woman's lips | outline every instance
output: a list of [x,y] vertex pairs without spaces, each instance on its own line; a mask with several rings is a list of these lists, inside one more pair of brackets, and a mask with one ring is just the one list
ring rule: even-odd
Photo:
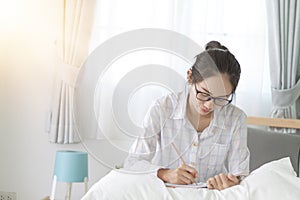
[[201,111],[205,113],[208,113],[209,111],[209,109],[205,108],[201,108]]

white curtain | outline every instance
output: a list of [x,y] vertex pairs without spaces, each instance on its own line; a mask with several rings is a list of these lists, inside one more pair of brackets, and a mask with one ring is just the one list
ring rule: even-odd
[[74,130],[73,109],[72,107],[73,103],[73,94],[76,80],[80,67],[87,57],[88,55],[89,44],[94,16],[94,10],[96,3],[94,0],[61,0],[62,5],[60,14],[60,27],[58,37],[56,44],[58,62],[56,78],[54,85],[53,96],[49,120],[50,128],[50,142],[54,143],[65,144],[79,142],[79,139]]
[[[269,32],[270,66],[272,89],[272,96],[273,108],[271,116],[277,118],[296,118],[296,102],[300,95],[300,80],[298,75],[300,70],[300,2],[297,0],[273,0],[267,1],[267,5]],[[297,131],[294,129],[282,129],[274,128],[276,131],[288,133],[293,133]]]
[[[203,47],[209,40],[218,40],[230,49],[240,62],[242,70],[241,79],[237,91],[237,97],[235,103],[249,115],[264,116],[269,116],[271,108],[270,80],[267,62],[266,33],[266,23],[265,2],[260,0],[247,1],[233,0],[191,0],[187,1],[171,0],[162,1],[158,0],[130,0],[126,1],[120,0],[99,0],[97,5],[95,23],[92,38],[90,52],[94,52],[97,47],[113,37],[132,30],[147,28],[154,28],[175,31],[188,37]],[[113,62],[109,69],[103,72],[99,78],[99,86],[95,92],[95,111],[98,115],[99,124],[104,131],[117,138],[123,132],[121,123],[116,122],[120,116],[114,116],[114,112],[111,108],[114,101],[113,94],[120,89],[120,84],[135,68],[148,64],[160,64],[171,68],[185,78],[187,69],[191,66],[170,55],[163,55],[163,53],[150,51],[136,51]],[[159,96],[170,92],[164,88],[157,85],[142,85],[132,92],[131,98],[128,102],[128,111],[130,119],[135,125],[141,125],[143,117],[151,101]],[[104,138],[89,132],[86,136],[92,138]],[[114,97],[119,98],[119,102],[127,103],[122,97]],[[172,78],[168,74],[164,74],[166,79]],[[151,76],[151,74],[144,74],[140,76]]]

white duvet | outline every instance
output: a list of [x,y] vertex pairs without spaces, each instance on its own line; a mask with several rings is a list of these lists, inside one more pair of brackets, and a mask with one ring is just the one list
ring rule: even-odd
[[199,189],[185,188],[167,188],[161,180],[156,177],[156,174],[131,175],[114,170],[104,177],[98,182],[92,186],[88,192],[81,200],[134,200],[141,200],[145,199],[154,200],[177,200],[182,199],[187,200],[191,199],[212,200],[265,200],[300,200],[300,178],[297,177],[294,171],[289,158],[284,158],[279,160],[273,161],[266,164],[255,170],[238,185],[221,191],[215,190],[210,190],[203,188]]

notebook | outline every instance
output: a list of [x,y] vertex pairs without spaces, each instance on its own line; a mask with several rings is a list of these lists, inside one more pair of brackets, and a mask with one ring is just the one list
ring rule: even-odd
[[189,184],[188,185],[178,184],[166,183],[164,184],[168,187],[188,188],[207,188],[206,183],[202,182],[197,182],[199,183]]

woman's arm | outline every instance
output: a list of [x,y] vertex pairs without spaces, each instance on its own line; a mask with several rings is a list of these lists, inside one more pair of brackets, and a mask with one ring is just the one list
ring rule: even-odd
[[229,174],[224,174],[222,173],[208,179],[207,181],[207,185],[209,189],[216,189],[221,190],[239,184],[244,177],[249,174],[249,164],[250,154],[247,145],[247,126],[246,122],[247,118],[243,112],[238,119],[237,118],[234,124],[232,137],[227,157],[226,162],[228,166]]
[[233,130],[233,135],[231,141],[230,149],[229,150],[227,159],[229,172],[242,178],[248,175],[249,173],[250,152],[247,146],[247,117],[243,112],[236,121],[236,125]]

